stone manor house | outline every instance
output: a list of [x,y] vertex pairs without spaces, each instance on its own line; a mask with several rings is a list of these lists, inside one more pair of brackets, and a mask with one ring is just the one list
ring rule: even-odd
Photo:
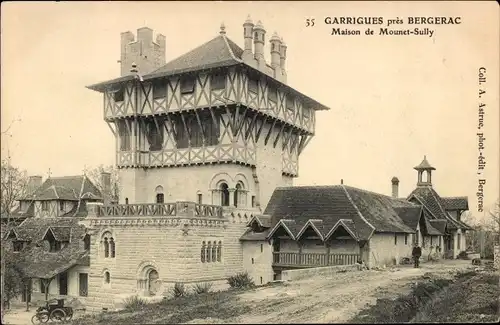
[[424,248],[424,257],[438,248],[442,257],[455,258],[465,247],[465,232],[471,228],[459,220],[462,212],[468,210],[467,197],[440,197],[432,187],[431,174],[434,170],[425,157],[416,168],[417,181],[415,190],[405,198],[398,197],[398,178],[392,178],[392,195],[379,194],[341,184],[332,186],[293,186],[293,179],[299,175],[299,157],[315,133],[316,114],[329,109],[287,84],[287,45],[275,32],[268,42],[271,62],[265,61],[266,30],[260,21],[255,24],[249,18],[243,23],[244,47],[240,47],[226,36],[225,27],[221,26],[219,35],[170,62],[165,62],[167,39],[146,27],[121,34],[121,77],[87,87],[103,96],[104,118],[116,139],[116,161],[122,185],[118,202],[111,202],[109,191],[109,174],[103,174],[104,189],[100,191],[85,177],[48,178],[42,185],[40,178],[33,178],[31,196],[21,199],[18,214],[26,220],[7,234],[12,241],[12,250],[32,276],[32,296],[65,295],[80,297],[89,310],[115,309],[129,295],[160,297],[177,282],[188,284],[210,282],[223,287],[228,277],[246,270],[258,285],[279,279],[283,270],[298,268],[365,263],[368,267],[393,264],[411,255],[412,242],[417,242]]

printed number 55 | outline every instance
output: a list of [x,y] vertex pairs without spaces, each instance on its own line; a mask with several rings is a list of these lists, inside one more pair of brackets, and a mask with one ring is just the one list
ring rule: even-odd
[[306,27],[310,27],[314,26],[315,22],[315,19],[313,18],[311,19],[306,19]]

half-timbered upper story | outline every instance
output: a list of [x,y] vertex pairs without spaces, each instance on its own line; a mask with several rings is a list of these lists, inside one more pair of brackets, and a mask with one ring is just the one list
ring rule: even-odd
[[[223,25],[219,36],[162,66],[135,64],[130,73],[126,73],[118,78],[87,87],[103,94],[104,106],[104,118],[117,138],[118,167],[152,167],[231,160],[254,165],[254,148],[261,138],[275,147],[281,145],[285,156],[295,160],[315,132],[315,111],[329,109],[286,84],[286,44],[275,34],[271,39],[271,64],[265,62],[263,53],[265,40],[265,30],[260,22],[255,26],[248,20],[244,23],[245,46],[244,50],[227,37]],[[201,155],[194,148],[213,147],[213,152],[208,151]],[[138,55],[137,62],[143,62],[145,57]],[[144,42],[149,42],[153,36],[148,36]]]

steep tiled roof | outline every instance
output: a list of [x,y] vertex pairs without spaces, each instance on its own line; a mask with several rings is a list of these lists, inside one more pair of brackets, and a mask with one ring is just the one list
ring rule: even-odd
[[441,233],[444,234],[446,230],[447,220],[445,219],[433,219],[429,220],[430,224]]
[[[83,249],[82,240],[86,232],[85,226],[77,224],[80,219],[76,218],[28,218],[21,224],[13,229],[12,233],[16,236],[18,240],[28,241],[29,245],[20,252],[16,253],[16,258],[24,272],[29,276],[40,278],[50,278],[71,267],[78,264],[88,265],[88,252]],[[52,231],[56,238],[62,241],[69,241],[69,243],[58,252],[49,252],[44,246],[42,241],[47,231]]]
[[445,219],[449,221],[448,227],[451,229],[463,228],[467,229],[471,229],[471,227],[462,222],[457,220],[450,216],[448,212],[445,209],[445,203],[435,190],[430,186],[418,186],[408,197],[409,201],[410,200],[414,199],[424,205],[431,214],[431,219]]
[[336,186],[305,186],[276,188],[265,210],[265,214],[272,216],[273,226],[281,219],[293,219],[295,223],[286,222],[290,229],[295,228],[294,236],[311,219],[322,220],[322,226],[323,232],[327,232],[331,229],[342,219],[350,220],[346,226],[355,230],[360,239],[368,239],[374,230],[378,232],[399,232],[410,233],[414,231],[404,224],[392,207],[392,198],[379,194],[342,185]]
[[101,200],[102,199],[102,195],[99,189],[92,183],[88,177],[84,176],[67,176],[63,177],[58,177],[48,178],[31,196],[23,198],[23,200],[68,200],[77,201],[81,198]]
[[[290,92],[297,96],[301,97],[304,101],[311,103],[317,110],[327,110],[329,108],[272,77],[266,75],[242,61],[241,58],[243,51],[237,44],[224,35],[219,35],[211,40],[167,63],[158,69],[142,76],[142,80],[148,80],[208,69],[221,68],[233,66],[243,66],[247,69],[266,76],[279,86],[282,90]],[[115,86],[128,81],[134,80],[135,76],[128,75],[89,86],[87,88],[103,92],[106,88]]]
[[445,210],[468,210],[468,198],[464,196],[460,197],[443,197],[441,198]]
[[422,206],[412,206],[408,207],[394,207],[394,209],[398,215],[403,221],[406,225],[412,229],[416,229],[422,215]]
[[169,62],[162,67],[147,75],[152,77],[157,76],[165,76],[194,71],[233,65],[241,63],[236,59],[241,57],[243,50],[233,42],[221,35],[220,35],[183,55]]

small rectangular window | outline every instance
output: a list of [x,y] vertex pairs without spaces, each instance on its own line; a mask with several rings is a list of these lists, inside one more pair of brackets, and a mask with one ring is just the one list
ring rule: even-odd
[[79,273],[79,296],[86,297],[87,297],[88,293],[88,274],[86,273]]
[[268,99],[271,101],[276,103],[277,101],[277,89],[272,87],[269,87],[268,90]]
[[124,90],[122,89],[119,90],[113,93],[114,101],[116,102],[120,102],[124,101]]
[[186,94],[193,93],[195,88],[195,79],[192,77],[184,77],[186,78],[182,78],[180,82],[180,90],[181,94]]
[[64,211],[64,202],[62,201],[60,201],[59,204],[60,211]]
[[202,194],[198,194],[197,197],[198,195],[198,204],[202,204]]
[[263,244],[261,244],[260,247],[261,252],[263,252]]
[[254,196],[252,196],[251,201],[252,199],[251,205],[252,203],[252,207],[255,207],[256,203],[256,197]]
[[287,95],[286,100],[286,108],[289,110],[294,110],[294,99],[289,95]]
[[155,81],[153,84],[153,89],[152,87],[153,95],[153,99],[157,99],[164,98],[167,96],[167,85],[166,81],[162,80],[163,81]]
[[304,106],[302,110],[303,114],[303,117],[309,118],[310,116],[310,109],[305,107]]
[[47,201],[42,201],[42,211],[48,211],[49,202]]
[[258,93],[258,80],[254,78],[249,78],[248,81],[248,88],[249,92]]
[[397,234],[395,234],[394,237],[394,244],[397,245]]
[[226,75],[225,73],[217,73],[212,75],[211,76],[211,85],[210,83],[211,90],[214,90],[225,89]]
[[409,244],[408,243],[408,234],[405,234],[405,245]]

